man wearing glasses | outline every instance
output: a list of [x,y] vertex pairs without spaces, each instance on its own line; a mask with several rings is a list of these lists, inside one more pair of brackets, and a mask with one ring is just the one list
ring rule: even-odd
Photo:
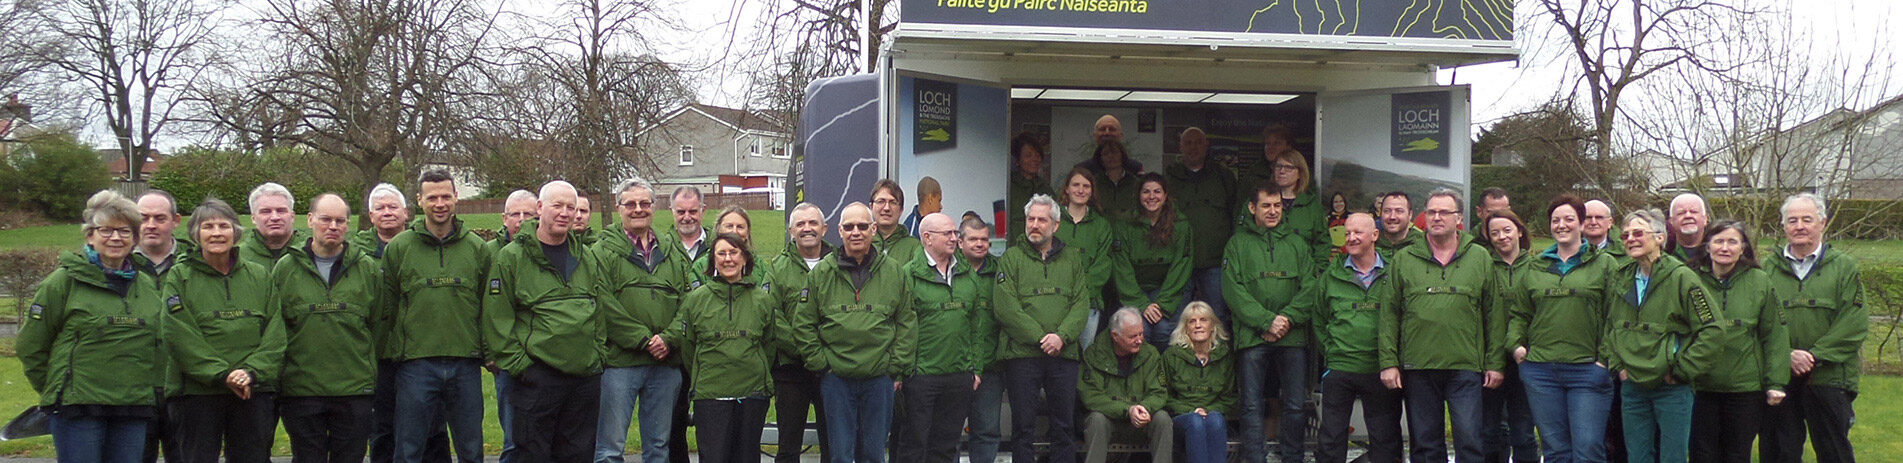
[[900,214],[904,200],[904,192],[898,183],[889,179],[882,179],[875,184],[871,198],[870,208],[873,213],[876,226],[875,247],[882,254],[888,256],[900,265],[909,262],[921,253],[922,242],[900,223],[901,219]]
[[1609,239],[1617,233],[1613,233],[1616,227],[1613,223],[1615,219],[1612,208],[1604,201],[1595,199],[1587,201],[1584,205],[1585,215],[1582,219],[1581,235],[1584,242],[1602,252],[1606,252],[1613,256],[1622,258],[1626,255],[1622,246],[1609,246],[1614,243]]
[[656,359],[648,350],[650,338],[671,324],[692,278],[689,260],[660,243],[661,237],[652,229],[654,206],[652,187],[647,181],[636,178],[623,183],[615,190],[622,233],[602,233],[591,249],[602,258],[603,282],[624,310],[603,314],[610,334],[601,382],[600,415],[593,456],[596,462],[621,463],[633,414],[638,401],[641,459],[645,463],[664,463],[671,458],[672,415],[681,394],[683,377],[679,355]]
[[1505,364],[1504,337],[1505,309],[1497,300],[1492,254],[1459,233],[1463,203],[1458,193],[1443,187],[1430,193],[1423,212],[1427,222],[1426,239],[1394,252],[1393,274],[1396,279],[1393,305],[1381,314],[1379,347],[1380,378],[1386,387],[1401,390],[1406,405],[1413,461],[1447,461],[1443,413],[1451,417],[1458,463],[1483,462],[1482,388],[1496,388],[1502,383]]
[[831,463],[883,463],[897,385],[894,378],[910,371],[914,360],[916,315],[902,265],[873,249],[873,211],[864,204],[855,202],[841,210],[839,229],[844,249],[824,258],[810,273],[807,286],[799,293],[792,334],[808,368],[822,373],[820,389],[833,456]]

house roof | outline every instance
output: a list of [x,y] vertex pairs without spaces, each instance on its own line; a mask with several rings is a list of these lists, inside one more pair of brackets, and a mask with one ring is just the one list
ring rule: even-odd
[[787,122],[787,116],[770,111],[736,109],[696,103],[689,103],[663,117],[660,122],[649,128],[658,127],[679,116],[691,111],[705,116],[739,131],[758,132],[777,134],[789,134],[792,128]]

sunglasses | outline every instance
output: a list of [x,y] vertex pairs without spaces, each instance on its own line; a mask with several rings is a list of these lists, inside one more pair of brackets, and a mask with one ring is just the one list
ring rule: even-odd
[[1638,238],[1643,237],[1649,234],[1651,232],[1648,230],[1629,230],[1622,232],[1621,237],[1630,239],[1631,238]]
[[840,226],[843,231],[861,231],[868,230],[872,227],[872,223],[842,223]]

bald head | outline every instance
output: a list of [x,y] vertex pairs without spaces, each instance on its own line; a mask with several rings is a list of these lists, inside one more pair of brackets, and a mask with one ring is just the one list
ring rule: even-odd
[[1592,244],[1605,243],[1609,238],[1610,231],[1614,218],[1612,208],[1603,201],[1595,199],[1585,202],[1584,207],[1585,214],[1582,218],[1581,235],[1585,242]]
[[1094,138],[1098,143],[1115,142],[1121,142],[1123,138],[1123,130],[1120,121],[1112,115],[1107,114],[1100,117],[1096,122],[1094,126]]
[[349,227],[350,208],[348,202],[336,194],[326,193],[315,197],[311,203],[307,221],[312,231],[314,246],[319,254],[333,255],[344,240]]
[[949,263],[952,257],[957,250],[957,226],[955,221],[948,215],[941,213],[931,213],[922,218],[919,225],[919,234],[923,246],[934,262],[942,264]]
[[871,242],[873,221],[871,208],[862,202],[853,202],[844,207],[840,212],[839,227],[843,250],[847,255],[856,258],[862,258],[870,252],[872,246]]
[[1375,251],[1374,245],[1378,238],[1378,234],[1375,220],[1372,215],[1362,212],[1356,212],[1347,216],[1344,225],[1345,234],[1344,239],[1344,248],[1350,256],[1360,259],[1369,258]]

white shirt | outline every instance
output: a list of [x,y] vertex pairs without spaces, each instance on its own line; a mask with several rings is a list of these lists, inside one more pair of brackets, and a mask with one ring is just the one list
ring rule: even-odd
[[1824,246],[1820,244],[1813,252],[1808,255],[1800,257],[1791,255],[1791,249],[1789,245],[1785,246],[1783,253],[1785,258],[1790,261],[1797,278],[1800,280],[1806,279],[1816,263],[1820,262]]
[[931,268],[939,273],[945,283],[949,285],[952,282],[953,270],[955,270],[955,262],[950,266],[945,267],[944,270],[939,270],[938,262],[933,257],[930,252],[924,252],[923,254]]

